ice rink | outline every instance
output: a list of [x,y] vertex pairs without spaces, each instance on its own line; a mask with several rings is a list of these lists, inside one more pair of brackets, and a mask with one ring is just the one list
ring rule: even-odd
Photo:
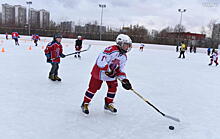
[[[21,36],[20,41],[20,46],[15,46],[11,39],[5,40],[5,35],[0,35],[0,51],[3,47],[6,52],[0,52],[0,139],[103,139],[219,139],[220,124],[220,67],[212,66],[208,66],[210,59],[205,53],[206,49],[199,49],[197,54],[186,52],[186,59],[179,59],[174,46],[165,46],[146,44],[144,51],[140,52],[138,48],[139,44],[134,44],[134,48],[128,54],[128,60],[125,67],[127,75],[134,89],[166,114],[177,117],[181,120],[180,124],[164,117],[158,113],[132,92],[124,90],[119,83],[118,91],[115,100],[115,105],[118,110],[117,116],[104,112],[104,99],[107,89],[105,83],[97,93],[90,104],[90,115],[86,117],[82,114],[80,106],[90,78],[90,72],[99,53],[106,47],[116,43],[112,42],[85,40],[83,43],[83,50],[91,44],[90,50],[81,54],[81,60],[69,56],[61,60],[59,72],[62,82],[53,82],[48,79],[48,73],[51,67],[46,61],[43,49],[52,38],[41,37],[38,47],[35,47],[31,37],[25,36]],[[65,55],[74,52],[75,39],[63,39],[62,42]],[[174,130],[167,129],[171,125],[175,126]]]

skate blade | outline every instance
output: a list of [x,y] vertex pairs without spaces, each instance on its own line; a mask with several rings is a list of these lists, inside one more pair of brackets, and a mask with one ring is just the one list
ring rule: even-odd
[[90,115],[83,112],[83,116],[86,117],[88,117]]
[[83,111],[81,108],[81,112],[86,118],[89,114],[90,113],[87,114],[84,112]]
[[108,114],[115,115],[117,115],[117,112],[114,112],[116,113],[109,111],[111,110],[104,109],[104,112]]

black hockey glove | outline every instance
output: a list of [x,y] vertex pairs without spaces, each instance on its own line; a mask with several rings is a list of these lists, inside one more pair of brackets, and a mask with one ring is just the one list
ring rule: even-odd
[[117,75],[116,74],[114,71],[106,71],[105,73],[108,77],[113,78]]
[[118,65],[114,64],[110,64],[109,67],[109,71],[106,71],[105,73],[108,77],[113,78],[116,76],[117,72],[118,68],[119,69]]
[[62,52],[60,55],[61,58],[65,58],[66,56],[66,54],[65,56]]
[[132,87],[128,79],[123,79],[122,81],[122,85],[124,89],[128,90],[132,89]]
[[51,63],[53,61],[49,58],[51,57],[47,58],[47,63]]

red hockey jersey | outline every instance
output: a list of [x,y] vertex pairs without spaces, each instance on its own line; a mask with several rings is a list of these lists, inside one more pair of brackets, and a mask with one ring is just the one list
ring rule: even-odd
[[60,56],[63,52],[62,45],[61,44],[54,41],[50,43],[49,43],[46,48],[45,51],[46,56],[51,58],[52,59],[52,63],[53,62],[59,63],[60,61]]
[[18,32],[12,32],[12,38],[19,38],[19,36]]

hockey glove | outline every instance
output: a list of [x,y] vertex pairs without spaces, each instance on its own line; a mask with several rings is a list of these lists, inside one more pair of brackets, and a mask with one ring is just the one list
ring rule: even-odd
[[61,58],[65,58],[66,56],[66,54],[65,56],[62,52],[60,55]]
[[113,78],[116,76],[117,72],[118,68],[119,69],[118,65],[114,64],[110,64],[109,66],[109,70],[104,73],[108,76],[108,77]]
[[47,58],[46,62],[49,63],[51,63],[52,62],[51,57],[51,55],[49,54],[45,54],[46,58]]
[[124,89],[128,90],[132,89],[132,87],[128,79],[123,79],[122,81],[122,85]]
[[49,58],[47,58],[47,63],[51,63],[53,61]]
[[108,77],[113,78],[117,75],[116,74],[114,71],[106,71],[105,73]]

